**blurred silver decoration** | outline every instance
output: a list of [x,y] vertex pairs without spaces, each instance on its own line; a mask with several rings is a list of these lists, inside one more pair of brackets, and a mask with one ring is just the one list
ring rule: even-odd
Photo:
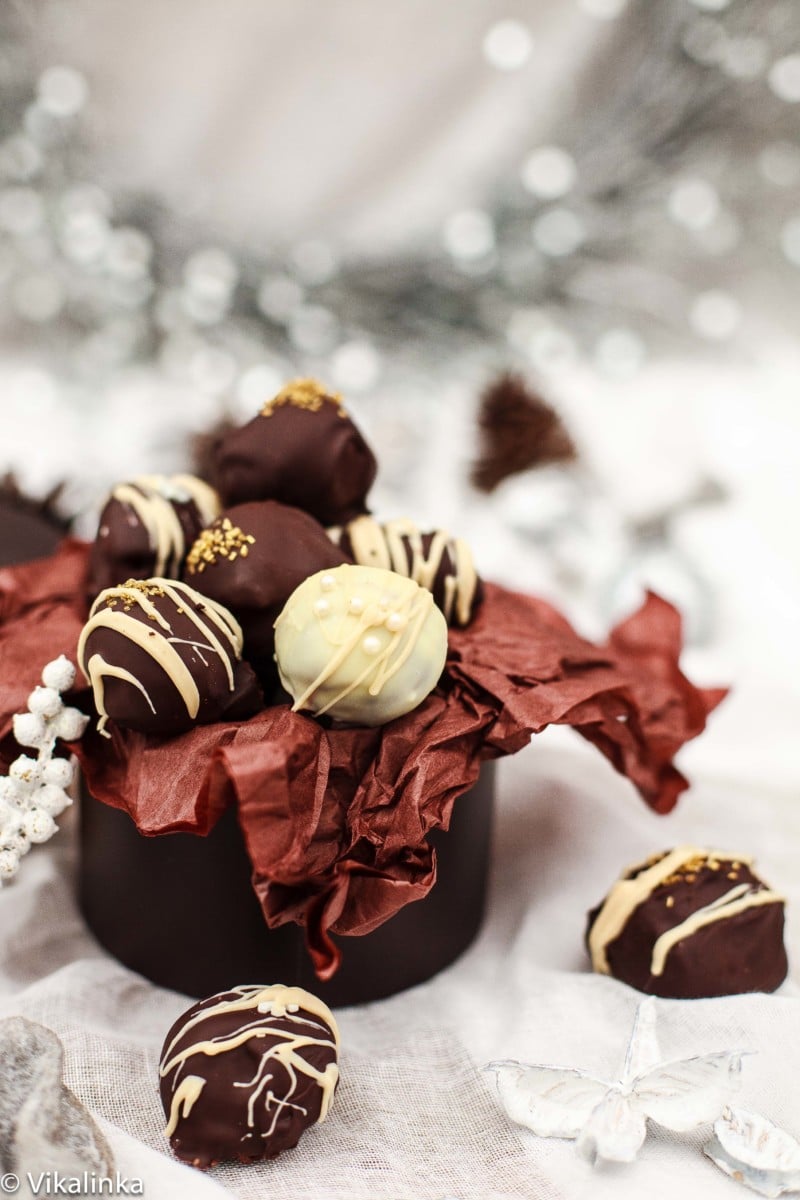
[[684,617],[687,640],[700,646],[710,640],[715,626],[716,600],[713,588],[701,567],[682,547],[672,528],[682,515],[708,505],[719,504],[728,498],[725,491],[715,480],[707,479],[701,481],[678,501],[643,520],[625,522],[622,527],[624,548],[619,557],[617,569],[606,577],[599,591],[602,606],[609,618],[617,618],[634,607],[645,589],[654,590],[676,604]]
[[[630,380],[654,355],[745,355],[765,320],[796,331],[800,232],[800,9],[785,0],[570,0],[599,39],[596,60],[542,140],[539,132],[481,203],[464,200],[413,256],[363,261],[324,239],[251,245],[218,242],[203,223],[198,202],[172,212],[149,196],[114,194],[94,179],[83,131],[92,113],[91,81],[65,62],[37,72],[26,42],[30,8],[19,1],[0,7],[0,338],[9,353],[10,426],[21,421],[19,406],[31,406],[50,422],[51,437],[25,468],[25,486],[46,487],[80,452],[108,477],[70,481],[69,504],[78,508],[130,464],[117,462],[125,448],[107,435],[123,422],[131,440],[151,426],[149,468],[171,470],[185,457],[185,437],[222,417],[246,418],[286,376],[316,373],[352,395],[366,428],[395,446],[396,461],[382,472],[383,503],[409,488],[409,472],[424,456],[418,431],[432,410],[443,412],[463,399],[499,368],[536,373],[545,386],[584,362],[610,381]],[[635,579],[665,575],[689,606],[692,628],[707,631],[711,606],[701,575],[676,546],[674,521],[643,531],[612,511],[595,485],[572,470],[566,482],[551,480],[560,517],[547,533],[517,501],[510,506],[557,576],[615,603]],[[537,32],[533,14],[489,24],[474,49],[475,73],[536,70]],[[90,412],[92,445],[80,447],[58,419],[63,400]],[[619,550],[613,580],[608,579],[609,545]],[[595,543],[606,545],[604,578]],[[540,499],[553,473],[535,485]]]
[[628,0],[578,0],[581,9],[589,15],[601,20],[613,20],[619,17],[627,6]]
[[752,1112],[727,1107],[714,1124],[714,1137],[704,1148],[705,1154],[726,1174],[762,1196],[771,1197],[800,1193],[800,1142],[770,1121]]
[[[800,14],[775,0],[733,4],[723,0],[573,0],[588,18],[608,25],[610,38],[586,87],[593,103],[566,107],[547,144],[534,144],[482,208],[455,209],[426,254],[400,262],[357,262],[322,240],[262,247],[208,244],[190,214],[170,214],[150,198],[110,194],[92,181],[81,128],[91,105],[91,82],[68,64],[52,63],[37,78],[26,50],[24,6],[6,5],[0,14],[0,277],[6,284],[0,335],[22,345],[45,368],[70,363],[77,378],[98,391],[137,363],[154,364],[191,387],[200,375],[216,394],[235,406],[239,380],[258,363],[352,374],[352,345],[365,349],[369,364],[354,371],[368,397],[384,383],[420,381],[433,390],[462,362],[475,374],[502,353],[507,366],[548,372],[577,357],[593,358],[610,375],[630,376],[650,356],[678,346],[706,354],[747,326],[748,306],[770,272],[769,308],[777,320],[793,320],[788,298],[799,266],[797,188],[800,171],[796,106],[800,98]],[[484,64],[501,72],[533,68],[536,24],[509,17],[486,28],[481,49]],[[534,309],[548,317],[528,336],[519,334],[521,315]]]
[[619,1080],[605,1083],[580,1070],[502,1061],[492,1062],[484,1069],[495,1071],[500,1102],[511,1119],[542,1137],[557,1137],[575,1140],[577,1153],[591,1163],[634,1161],[646,1138],[648,1120],[674,1132],[688,1132],[719,1117],[738,1086],[743,1052],[723,1051],[666,1063],[661,1057],[656,1034],[657,1009],[653,997],[640,1002]]
[[0,1077],[0,1167],[5,1182],[13,1183],[12,1171],[22,1182],[23,1194],[32,1195],[37,1178],[50,1171],[56,1180],[60,1174],[68,1184],[88,1171],[100,1178],[110,1175],[114,1167],[112,1152],[90,1113],[63,1083],[63,1046],[54,1031],[20,1016],[0,1020],[0,1061],[4,1065]]
[[533,47],[533,39],[527,26],[518,20],[508,19],[497,22],[491,26],[484,37],[483,46],[484,55],[488,63],[497,69],[507,71],[520,69],[529,60]]

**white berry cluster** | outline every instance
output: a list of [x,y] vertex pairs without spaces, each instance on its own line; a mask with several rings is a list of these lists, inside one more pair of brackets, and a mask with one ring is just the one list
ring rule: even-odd
[[37,686],[27,699],[28,711],[13,717],[14,738],[22,746],[36,751],[36,757],[22,753],[11,765],[8,776],[0,777],[0,887],[16,875],[20,861],[32,845],[45,842],[58,830],[55,819],[72,801],[66,790],[72,782],[74,769],[72,760],[53,756],[56,740],[73,741],[82,735],[89,719],[77,709],[63,705],[61,694],[72,686],[75,675],[75,666],[63,655],[43,668],[42,686]]

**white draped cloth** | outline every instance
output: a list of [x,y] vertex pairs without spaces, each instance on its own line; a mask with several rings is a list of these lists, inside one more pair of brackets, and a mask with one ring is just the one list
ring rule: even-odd
[[[639,996],[625,985],[589,973],[581,941],[586,909],[600,897],[620,865],[666,845],[692,840],[702,845],[745,847],[789,900],[789,951],[800,962],[796,917],[800,904],[796,858],[800,827],[795,794],[707,768],[677,814],[667,820],[651,815],[588,747],[560,731],[547,735],[502,768],[488,916],[479,939],[461,960],[427,984],[385,1001],[340,1011],[342,1080],[330,1118],[304,1136],[297,1149],[268,1164],[217,1167],[205,1177],[176,1163],[169,1153],[158,1092],[157,1061],[166,1030],[189,1002],[181,995],[155,987],[110,959],[93,940],[75,906],[74,819],[56,841],[28,856],[17,883],[0,893],[0,1017],[20,1013],[57,1031],[66,1049],[66,1081],[102,1123],[122,1174],[143,1180],[145,1196],[161,1200],[232,1195],[247,1197],[291,1196],[293,1200],[486,1200],[496,1196],[542,1200],[685,1195],[727,1200],[742,1191],[700,1154],[710,1129],[686,1136],[653,1131],[636,1164],[594,1170],[576,1156],[571,1142],[541,1140],[505,1120],[484,1065],[499,1057],[577,1067],[610,1081],[617,1077]],[[658,1004],[658,1034],[665,1060],[729,1048],[747,1050],[740,1102],[800,1135],[799,990],[789,982],[777,994]],[[722,741],[723,713],[713,740]]]

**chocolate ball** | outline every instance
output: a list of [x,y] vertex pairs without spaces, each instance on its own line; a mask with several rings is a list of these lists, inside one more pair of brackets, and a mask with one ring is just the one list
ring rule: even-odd
[[113,489],[101,512],[97,537],[90,554],[90,589],[92,595],[132,578],[166,577],[179,578],[187,546],[192,544],[200,530],[214,520],[220,509],[219,496],[210,486],[192,475],[153,475],[138,477]]
[[96,707],[100,715],[99,730],[102,734],[109,719],[124,728],[171,736],[199,725],[253,714],[264,705],[253,669],[241,661],[242,633],[236,621],[228,610],[180,582],[159,578],[142,581],[129,580],[126,584],[104,590],[94,602],[78,643],[78,661],[93,690]]
[[324,525],[338,525],[365,511],[366,496],[374,480],[377,468],[374,456],[344,408],[340,397],[312,379],[301,379],[291,382],[273,399],[265,404],[260,414],[243,427],[222,436],[213,452],[213,477],[227,507],[250,501],[270,499],[304,510]]
[[227,510],[196,540],[187,557],[184,578],[201,592],[229,609],[241,624],[244,641],[243,654],[266,683],[275,678],[274,653],[274,622],[291,594],[303,580],[322,569],[337,566],[346,561],[346,555],[328,539],[322,526],[305,512],[272,501],[262,501],[233,507]]
[[444,529],[423,533],[411,520],[399,519],[381,524],[367,514],[357,518],[343,527],[334,527],[328,530],[329,537],[357,564],[391,570],[410,578],[432,592],[436,604],[442,611],[448,624],[468,625],[482,598],[482,586],[474,566],[471,550],[463,539],[451,537]]
[[207,1168],[225,1160],[248,1162],[270,1159],[295,1146],[306,1128],[326,1120],[338,1081],[339,1034],[334,1017],[324,1003],[300,987],[269,986],[241,986],[200,1001],[180,1016],[166,1036],[160,1063],[160,1091],[167,1123],[166,1134],[178,1159],[197,1167]]
[[430,592],[403,576],[377,568],[345,564],[333,570],[319,572],[300,585],[289,599],[275,625],[275,652],[281,681],[294,700],[294,710],[308,710],[318,716],[326,714],[341,721],[368,726],[379,726],[416,708],[435,687],[444,667],[447,650],[447,625]]
[[782,983],[788,971],[783,938],[784,898],[772,890],[752,871],[750,859],[684,846],[654,857],[627,871],[613,887],[603,902],[588,915],[587,943],[594,971],[608,974],[644,992],[679,999],[710,997],[756,991],[772,991]]

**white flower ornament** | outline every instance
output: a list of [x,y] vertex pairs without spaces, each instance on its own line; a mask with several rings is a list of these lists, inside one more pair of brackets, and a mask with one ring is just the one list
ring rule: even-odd
[[74,766],[71,760],[53,756],[57,740],[75,741],[83,734],[89,719],[77,709],[64,705],[61,695],[73,685],[76,667],[62,654],[58,659],[47,664],[42,673],[42,686],[37,686],[28,698],[28,711],[13,717],[13,734],[19,745],[36,751],[36,758],[23,753],[11,765],[7,776],[0,777],[0,886],[10,881],[17,873],[21,859],[33,845],[45,842],[57,831],[55,818],[73,802],[67,791],[73,780]]
[[648,1119],[674,1132],[685,1132],[719,1118],[739,1080],[743,1051],[724,1051],[667,1063],[662,1062],[655,1033],[656,1007],[652,997],[639,1004],[621,1075],[616,1082],[603,1082],[580,1070],[502,1061],[492,1062],[484,1069],[495,1071],[499,1097],[509,1117],[540,1136],[575,1139],[577,1152],[594,1165],[598,1161],[633,1162],[646,1137]]

